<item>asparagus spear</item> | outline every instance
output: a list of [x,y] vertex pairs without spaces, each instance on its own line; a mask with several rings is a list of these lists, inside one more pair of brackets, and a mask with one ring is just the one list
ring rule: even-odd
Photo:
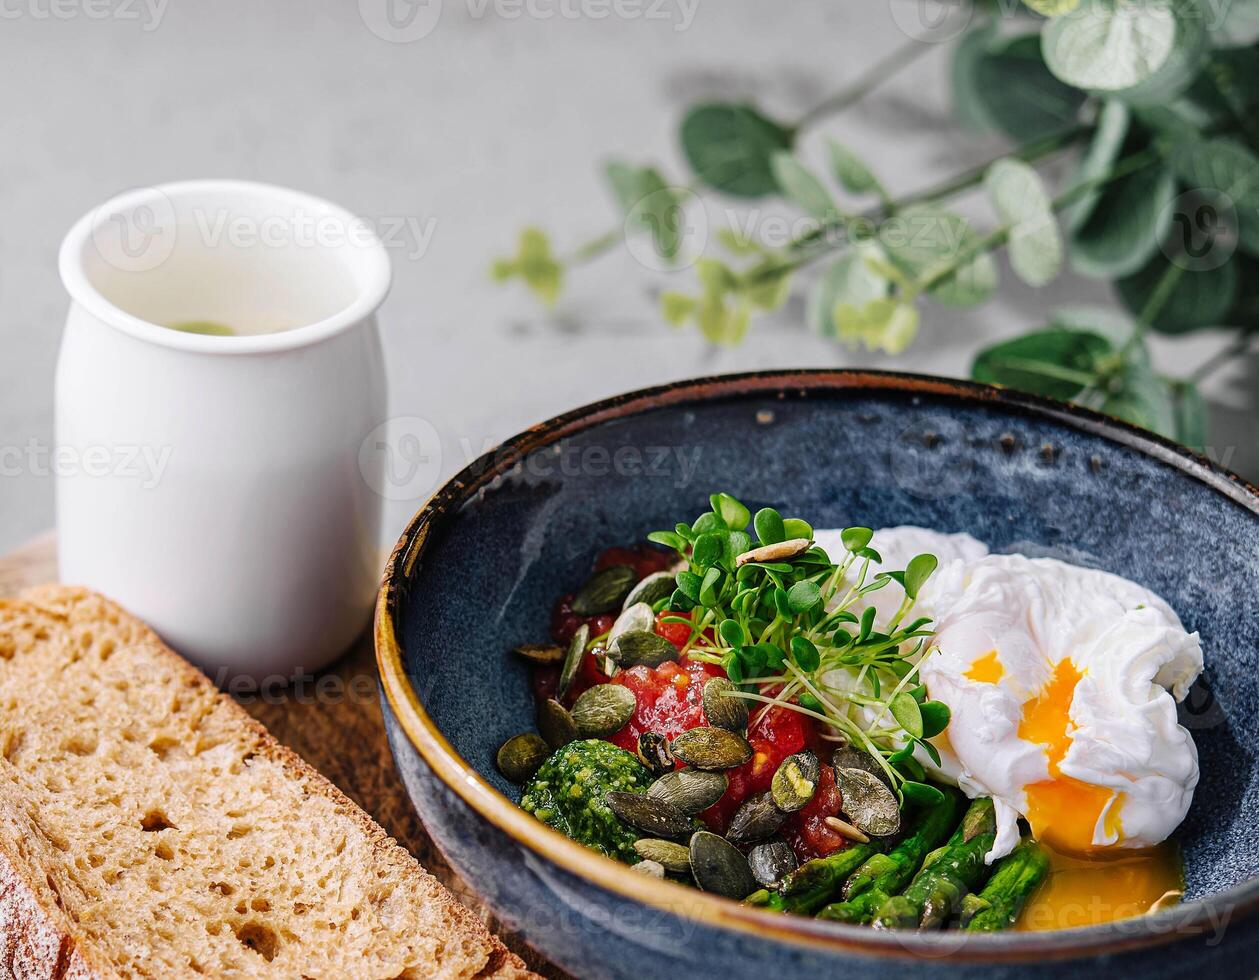
[[888,898],[877,911],[872,924],[877,928],[934,928],[942,926],[959,906],[964,896],[984,880],[987,870],[984,857],[995,841],[995,818],[992,801],[986,798],[972,802],[965,815],[952,843],[946,845],[938,856],[921,870],[902,894]]
[[962,904],[962,927],[971,931],[999,931],[1014,924],[1027,901],[1047,875],[1049,866],[1049,855],[1033,840],[1025,840],[1007,857],[998,863],[988,883],[980,893],[966,896]]
[[946,790],[945,800],[925,812],[914,831],[890,852],[872,856],[848,879],[843,888],[844,901],[826,906],[819,914],[819,918],[855,923],[868,923],[887,898],[900,892],[911,879],[928,852],[942,841],[957,819],[961,798],[956,791]]
[[807,915],[813,915],[838,892],[846,878],[877,851],[875,844],[854,844],[830,855],[807,862],[786,877],[780,889],[779,902],[774,902],[772,893],[764,904],[770,908],[792,913]]

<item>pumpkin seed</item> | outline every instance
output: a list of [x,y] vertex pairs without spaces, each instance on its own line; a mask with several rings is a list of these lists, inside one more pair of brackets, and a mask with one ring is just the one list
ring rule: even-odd
[[806,750],[788,757],[779,766],[772,779],[771,790],[773,801],[783,811],[789,813],[798,811],[808,804],[815,794],[820,774],[820,765],[816,756],[812,751]]
[[697,885],[702,890],[740,901],[756,890],[756,881],[743,854],[733,845],[718,835],[707,831],[697,831],[690,839],[689,853],[691,870]]
[[590,634],[589,625],[583,623],[578,628],[571,640],[565,658],[558,683],[557,698],[562,700],[570,688],[580,666]]
[[726,775],[720,772],[709,772],[697,769],[681,769],[664,774],[652,783],[646,792],[649,797],[667,802],[685,814],[690,815],[698,814],[712,806],[725,794],[729,784]]
[[669,747],[668,741],[665,737],[653,732],[643,732],[637,740],[636,753],[639,760],[649,772],[656,776],[662,776],[667,773],[673,772],[675,768],[675,761]]
[[576,699],[571,714],[578,732],[582,738],[605,738],[619,731],[632,717],[636,708],[636,697],[632,691],[620,684],[600,684],[586,690]]
[[510,738],[501,746],[496,755],[496,764],[501,774],[513,783],[522,784],[528,781],[538,770],[552,751],[546,742],[540,735],[531,732],[517,735]]
[[650,630],[632,630],[621,634],[608,646],[607,657],[623,669],[641,665],[654,668],[668,661],[677,661],[680,652],[670,641]]
[[763,841],[775,835],[781,827],[786,818],[786,814],[776,806],[769,791],[751,796],[742,803],[733,816],[727,831],[727,838],[732,844],[743,845]]
[[688,848],[673,841],[651,838],[643,838],[634,843],[633,848],[644,860],[658,863],[667,871],[677,874],[685,874],[690,868]]
[[749,563],[759,563],[782,562],[793,560],[806,552],[812,545],[812,541],[804,538],[796,538],[756,548],[738,555],[735,560],[736,568]]
[[742,735],[725,729],[709,726],[700,726],[682,733],[672,740],[670,747],[675,757],[696,768],[706,770],[722,770],[736,767],[748,761],[753,753],[752,747]]
[[896,833],[900,826],[900,810],[896,795],[880,780],[866,770],[840,767],[836,771],[836,781],[843,798],[842,809],[858,829],[873,837],[885,837]]
[[613,565],[598,571],[587,580],[576,593],[571,605],[572,612],[579,616],[592,616],[602,614],[620,606],[633,587],[636,581],[636,573],[630,565]]
[[569,711],[556,699],[552,698],[544,701],[538,706],[537,721],[539,731],[553,751],[578,739],[579,735],[575,721]]
[[561,664],[565,655],[564,649],[554,644],[523,644],[514,648],[515,653],[531,663],[544,666]]
[[643,603],[652,606],[660,600],[669,597],[676,588],[676,573],[667,571],[661,571],[650,574],[636,584],[624,600],[624,608],[628,608],[636,604]]
[[634,792],[608,791],[604,796],[604,801],[617,817],[630,826],[654,837],[674,838],[686,836],[694,828],[691,819],[676,807],[662,800]]
[[888,780],[887,774],[873,757],[863,750],[854,746],[849,745],[836,749],[832,756],[832,764],[836,769],[843,768],[850,768],[863,770],[870,773],[878,778],[886,784]]
[[746,700],[728,693],[736,690],[735,685],[725,677],[714,677],[707,681],[703,689],[702,700],[705,716],[710,726],[741,732],[746,729],[749,715]]
[[655,615],[650,605],[643,603],[637,603],[626,608],[616,619],[605,641],[610,645],[616,638],[625,633],[633,631],[654,632]]
[[651,860],[643,860],[631,866],[632,870],[644,875],[660,879],[665,879],[666,868],[658,862]]
[[798,859],[792,848],[786,842],[779,840],[761,844],[751,849],[747,857],[748,863],[753,876],[758,883],[767,888],[772,888],[798,867]]

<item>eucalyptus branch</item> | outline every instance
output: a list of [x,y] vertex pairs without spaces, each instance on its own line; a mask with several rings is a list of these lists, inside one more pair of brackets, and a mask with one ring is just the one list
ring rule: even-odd
[[797,132],[817,123],[822,119],[845,110],[894,77],[898,72],[911,64],[924,54],[933,49],[934,45],[915,40],[911,40],[873,64],[850,85],[823,100],[801,116],[793,129]]

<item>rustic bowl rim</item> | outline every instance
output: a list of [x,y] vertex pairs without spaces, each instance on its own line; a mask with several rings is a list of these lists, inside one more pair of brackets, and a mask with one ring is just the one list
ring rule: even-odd
[[831,952],[891,958],[947,958],[954,962],[1009,963],[1076,958],[1150,947],[1210,932],[1259,908],[1259,876],[1227,891],[1152,914],[1109,924],[1054,931],[968,935],[962,945],[953,933],[880,932],[869,928],[767,912],[677,884],[640,875],[537,821],[496,789],[459,755],[423,708],[408,676],[394,626],[401,585],[425,550],[432,527],[533,451],[602,423],[656,409],[742,397],[798,397],[839,392],[932,396],[964,404],[986,404],[1053,421],[1088,435],[1098,436],[1171,466],[1259,516],[1259,489],[1231,471],[1168,439],[1085,408],[997,386],[919,374],[855,369],[785,369],[701,377],[642,389],[598,401],[551,418],[520,433],[480,456],[437,490],[411,520],[394,548],[384,571],[375,614],[375,651],[385,697],[408,740],[437,777],[479,816],[533,854],[609,892],[713,927]]

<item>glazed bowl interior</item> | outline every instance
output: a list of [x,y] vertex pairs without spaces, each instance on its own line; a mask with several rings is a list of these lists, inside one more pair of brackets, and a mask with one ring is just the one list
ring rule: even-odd
[[477,463],[438,494],[404,537],[385,588],[402,662],[419,704],[465,765],[468,775],[515,801],[519,793],[494,770],[494,750],[509,736],[531,728],[534,710],[527,671],[507,650],[515,644],[546,639],[550,609],[557,596],[580,583],[600,549],[641,540],[647,532],[702,513],[711,491],[726,490],[753,507],[773,504],[820,527],[914,525],[976,535],[994,550],[1051,556],[1121,574],[1162,594],[1203,641],[1207,672],[1180,710],[1200,752],[1201,778],[1190,815],[1178,834],[1185,856],[1188,902],[1216,899],[1236,907],[1254,902],[1259,866],[1256,777],[1259,611],[1259,511],[1253,489],[1153,438],[1088,413],[974,385],[894,375],[800,372],[694,382],[614,400],[546,423]]

